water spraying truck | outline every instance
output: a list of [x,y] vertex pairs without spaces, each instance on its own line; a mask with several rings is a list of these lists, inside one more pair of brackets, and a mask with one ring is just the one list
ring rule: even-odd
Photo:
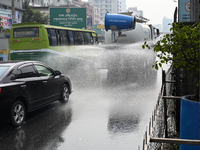
[[130,75],[142,76],[146,80],[151,73],[153,63],[154,64],[156,57],[155,53],[151,50],[146,50],[142,49],[142,45],[144,41],[153,42],[155,38],[159,36],[159,30],[149,24],[145,24],[137,21],[138,19],[135,17],[122,14],[112,14],[106,13],[105,18],[105,44],[107,46],[106,50],[103,55],[105,66],[108,70],[108,77],[118,77],[122,79],[129,78]]
[[135,21],[138,19],[134,18],[136,17],[119,14],[112,14],[106,13],[105,18],[105,30],[108,32],[105,32],[105,43],[132,43],[136,42],[147,41],[152,40],[159,36],[159,30],[151,25],[152,24],[145,24],[137,22]]

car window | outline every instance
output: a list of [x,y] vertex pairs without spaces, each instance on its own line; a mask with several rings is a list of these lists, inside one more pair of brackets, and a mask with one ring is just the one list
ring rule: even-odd
[[49,69],[43,66],[39,65],[35,65],[35,66],[38,71],[40,76],[52,76],[53,74],[53,72]]
[[0,79],[9,68],[8,66],[0,66]]
[[17,79],[22,78],[37,77],[37,75],[33,67],[34,66],[29,65],[31,66],[26,66],[17,70],[16,77]]
[[24,78],[23,73],[22,74],[21,70],[17,70],[16,77],[16,79]]

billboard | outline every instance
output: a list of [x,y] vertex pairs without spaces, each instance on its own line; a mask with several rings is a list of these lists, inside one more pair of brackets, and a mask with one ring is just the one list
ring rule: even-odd
[[190,0],[179,0],[179,22],[190,22]]
[[70,27],[74,28],[87,29],[87,19],[86,8],[73,8],[65,7],[59,8],[55,7],[51,7],[49,10],[50,18],[50,25],[60,26],[65,27]]
[[11,29],[12,25],[12,24],[21,23],[21,16],[19,11],[15,11],[15,16],[13,20],[12,17],[12,11],[7,9],[1,9],[0,7],[0,18],[2,18],[2,20],[3,26],[2,24],[4,30],[5,29]]
[[89,17],[87,19],[87,29],[89,29],[90,31],[92,24],[92,19],[93,18]]
[[11,10],[4,9],[0,9],[0,18],[2,18],[2,21],[3,25],[2,25],[4,29],[10,29],[12,26],[12,15]]

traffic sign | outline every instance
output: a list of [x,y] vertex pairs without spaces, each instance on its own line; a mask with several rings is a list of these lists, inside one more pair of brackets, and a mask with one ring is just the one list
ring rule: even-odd
[[6,38],[10,38],[10,34],[11,30],[9,29],[5,29],[4,32],[4,34]]

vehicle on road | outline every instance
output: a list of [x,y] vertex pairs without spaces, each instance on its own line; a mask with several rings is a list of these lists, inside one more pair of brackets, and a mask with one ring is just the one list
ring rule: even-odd
[[[98,64],[96,60],[97,60],[97,56],[101,51],[101,49],[96,48],[96,44],[98,44],[98,36],[96,32],[92,30],[88,30],[82,29],[72,28],[57,26],[47,25],[39,23],[21,23],[17,24],[14,24],[11,29],[10,42],[10,60],[30,60],[41,61],[55,68],[62,69],[59,64],[66,64],[67,69],[74,69],[75,67],[86,66],[90,66]],[[83,49],[84,46],[84,51]]]
[[11,60],[24,60],[35,60],[39,61],[41,60],[43,56],[52,55],[58,55],[62,56],[65,52],[69,56],[77,56],[76,53],[79,52],[79,46],[82,45],[94,45],[98,43],[98,36],[95,31],[82,29],[64,27],[48,25],[43,24],[39,23],[22,23],[18,24],[14,24],[11,29],[10,44],[10,52]]
[[[119,14],[112,14],[106,13],[105,20],[105,28],[107,32],[105,32],[105,45],[112,45],[106,49],[102,55],[104,62],[104,68],[108,69],[108,78],[112,77],[118,77],[122,79],[126,78],[130,78],[130,74],[144,79],[145,82],[151,76],[155,76],[155,72],[152,69],[152,65],[154,65],[156,60],[156,53],[152,50],[146,50],[142,49],[142,46],[145,41],[150,45],[153,45],[155,40],[160,34],[159,30],[150,24],[148,25],[144,19],[145,24],[140,22],[141,20],[135,17],[127,15]],[[119,77],[119,73],[121,76],[123,77]],[[126,47],[126,49],[123,48]]]
[[5,61],[0,63],[0,120],[3,121],[11,122],[12,125],[17,126],[22,125],[25,119],[27,113],[33,111],[42,107],[54,101],[58,100],[62,103],[67,102],[69,98],[69,96],[72,92],[72,86],[70,78],[66,75],[63,74],[59,71],[53,69],[47,65],[41,62],[37,61]]

